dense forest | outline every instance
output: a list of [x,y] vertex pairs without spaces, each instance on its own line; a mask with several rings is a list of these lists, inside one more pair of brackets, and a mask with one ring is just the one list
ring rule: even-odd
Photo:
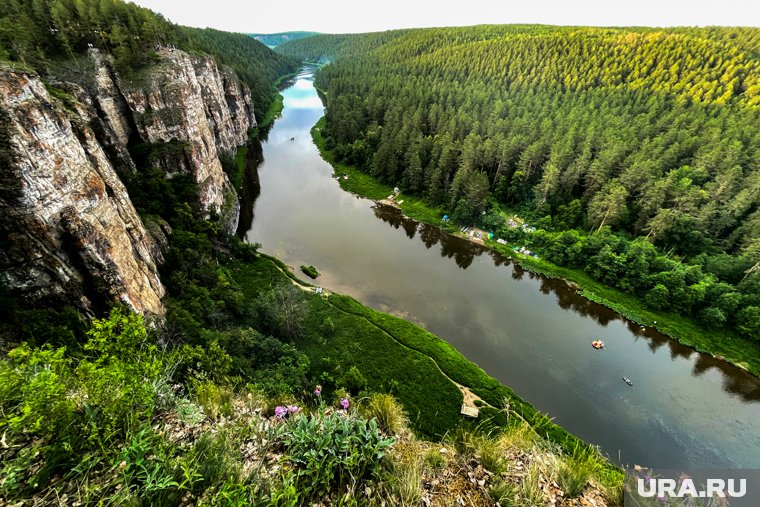
[[44,75],[55,75],[85,53],[89,47],[95,47],[113,55],[117,69],[126,73],[147,67],[156,61],[154,45],[173,45],[185,51],[211,54],[221,63],[232,67],[240,79],[251,88],[257,119],[261,119],[271,104],[275,93],[273,85],[276,78],[295,70],[298,62],[293,57],[278,55],[246,35],[183,27],[173,24],[158,14],[132,3],[126,3],[119,0],[89,0],[85,2],[73,0],[10,0],[0,14],[0,59],[23,64]]
[[[334,155],[380,179],[449,209],[454,219],[465,225],[481,225],[512,241],[526,242],[552,263],[583,269],[598,280],[641,297],[652,308],[692,316],[709,329],[731,328],[754,341],[760,337],[760,28],[628,29],[552,27],[534,25],[407,30],[361,35],[321,35],[283,45],[277,51],[307,60],[334,61],[320,70],[316,78],[327,99],[325,138]],[[506,210],[518,212],[539,229],[532,233],[508,226]]]

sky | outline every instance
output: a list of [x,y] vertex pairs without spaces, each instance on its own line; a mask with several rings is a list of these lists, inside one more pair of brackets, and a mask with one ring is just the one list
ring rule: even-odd
[[397,28],[443,26],[461,26],[488,23],[540,23],[562,25],[627,26],[699,26],[712,25],[735,26],[760,26],[760,0],[518,0],[389,0],[365,2],[352,0],[132,0],[138,4],[159,12],[172,21],[180,24],[198,27],[210,27],[228,31],[251,33],[272,33],[286,31],[304,30],[331,33],[349,33],[379,31]]

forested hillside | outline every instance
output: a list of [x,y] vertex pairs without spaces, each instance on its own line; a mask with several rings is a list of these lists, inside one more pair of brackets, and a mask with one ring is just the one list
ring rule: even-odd
[[10,0],[0,14],[0,59],[21,63],[45,75],[60,73],[62,68],[76,69],[75,61],[91,46],[113,54],[117,68],[126,73],[148,66],[156,61],[155,45],[174,46],[185,51],[211,54],[221,63],[231,66],[237,74],[251,89],[257,118],[266,113],[275,91],[271,84],[278,76],[294,71],[298,63],[295,59],[274,53],[262,44],[245,35],[211,30],[182,27],[169,22],[159,14],[133,4],[115,0],[101,0],[82,2],[71,0]]
[[250,88],[256,107],[256,115],[259,122],[270,107],[274,91],[271,84],[276,81],[279,77],[293,72],[299,63],[294,57],[283,57],[273,52],[261,43],[241,34],[232,33],[211,29],[202,29],[183,27],[183,31],[188,37],[192,47],[215,56],[218,61],[233,68],[237,74]]
[[270,47],[275,47],[287,42],[317,35],[317,32],[301,31],[295,31],[293,32],[285,32],[266,34],[250,33],[249,36]]
[[[408,30],[364,35],[320,36],[283,45],[278,51],[305,59],[337,59],[318,73],[317,84],[327,95],[325,138],[336,157],[447,209],[463,225],[480,224],[512,240],[527,243],[555,264],[583,269],[598,280],[641,297],[650,308],[693,316],[709,329],[731,328],[756,341],[760,333],[760,94],[759,28],[674,29],[670,30],[552,27],[533,25]],[[518,211],[539,227],[533,234],[508,227],[505,210]]]

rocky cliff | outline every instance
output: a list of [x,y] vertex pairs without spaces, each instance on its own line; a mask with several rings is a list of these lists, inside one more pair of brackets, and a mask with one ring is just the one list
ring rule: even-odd
[[[223,170],[219,158],[221,154],[232,155],[238,146],[246,143],[248,130],[256,125],[250,93],[229,69],[220,69],[210,57],[192,57],[181,51],[169,51],[164,49],[159,52],[161,62],[136,81],[120,80],[118,85],[134,120],[134,127],[142,141],[153,145],[177,141],[184,145],[183,157],[160,161],[168,173],[179,172],[190,174],[200,188],[199,203],[205,210],[226,216],[229,229],[234,231],[237,223],[237,202],[228,198],[235,193]],[[225,200],[233,207],[225,210]],[[113,115],[119,117],[118,111]]]
[[[157,65],[143,70],[140,76],[123,79],[114,71],[108,59],[96,51],[90,52],[91,66],[87,78],[75,84],[64,80],[49,88],[34,74],[0,67],[0,109],[2,117],[0,154],[10,154],[0,168],[0,276],[5,284],[31,300],[70,301],[86,309],[98,310],[109,300],[119,300],[140,313],[162,315],[164,290],[156,270],[162,259],[161,238],[154,239],[143,224],[117,174],[123,170],[139,176],[140,169],[131,154],[135,145],[160,146],[166,143],[182,146],[181,155],[168,149],[163,157],[148,161],[164,170],[168,179],[178,173],[189,175],[198,185],[197,207],[220,216],[230,231],[235,231],[239,210],[238,200],[220,162],[220,154],[232,155],[237,147],[245,143],[249,129],[256,125],[250,93],[229,69],[220,69],[211,58],[190,56],[180,51],[160,50]],[[159,228],[159,237],[167,231]]]
[[5,243],[0,260],[4,283],[35,300],[71,301],[87,309],[97,309],[108,299],[118,300],[141,313],[162,314],[164,289],[158,277],[153,241],[146,231],[123,186],[92,130],[87,127],[84,109],[69,111],[53,98],[38,77],[6,71],[0,73],[0,98],[13,154],[13,162],[2,167],[0,198],[0,215]]

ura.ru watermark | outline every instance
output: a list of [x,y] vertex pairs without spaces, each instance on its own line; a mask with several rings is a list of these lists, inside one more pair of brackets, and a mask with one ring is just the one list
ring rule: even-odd
[[680,470],[646,469],[638,466],[626,471],[625,492],[625,507],[669,505],[671,506],[718,507],[726,506],[739,507],[760,507],[760,470]]

